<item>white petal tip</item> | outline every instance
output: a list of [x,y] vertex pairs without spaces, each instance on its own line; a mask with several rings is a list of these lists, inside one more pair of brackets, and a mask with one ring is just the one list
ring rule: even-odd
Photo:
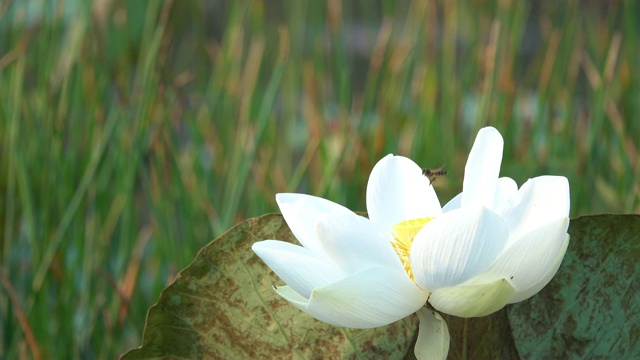
[[450,342],[450,337],[447,325],[443,318],[436,312],[423,306],[417,313],[418,317],[420,321],[418,338],[414,349],[414,353],[417,359],[421,360],[426,359],[446,359],[449,350]]

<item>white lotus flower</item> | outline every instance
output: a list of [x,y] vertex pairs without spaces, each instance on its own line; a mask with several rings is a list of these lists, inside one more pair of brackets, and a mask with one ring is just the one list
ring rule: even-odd
[[557,271],[568,245],[569,187],[565,177],[543,176],[529,180],[519,190],[511,178],[498,178],[504,141],[495,128],[484,128],[479,133],[467,162],[462,192],[442,209],[434,191],[418,165],[405,157],[389,155],[378,162],[372,171],[367,188],[368,220],[330,201],[305,195],[279,193],[277,200],[285,219],[302,246],[271,240],[255,243],[252,249],[289,285],[275,289],[281,296],[302,310],[322,321],[339,326],[363,328],[385,325],[418,311],[420,326],[415,352],[419,359],[446,358],[449,345],[447,325],[439,314],[422,306],[427,299],[435,309],[456,316],[471,317],[488,315],[507,304],[523,300],[535,294],[546,285]]

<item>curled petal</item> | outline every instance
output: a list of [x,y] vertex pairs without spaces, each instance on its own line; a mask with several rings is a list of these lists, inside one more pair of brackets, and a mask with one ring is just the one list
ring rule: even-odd
[[512,296],[508,303],[514,303],[522,301],[527,299],[538,293],[538,292],[548,284],[558,271],[563,259],[569,244],[570,236],[567,234],[563,243],[558,252],[552,265],[545,275],[540,278],[536,283],[525,289],[519,291]]
[[565,218],[569,216],[570,201],[569,186],[568,180],[564,177],[558,176],[541,176],[529,180],[499,209],[495,210],[507,221],[511,234],[511,241],[515,241],[523,236],[527,233],[543,225],[547,224],[560,218]]
[[486,270],[494,261],[501,252],[508,238],[508,227],[500,217],[486,208],[462,208],[444,214],[428,223],[418,232],[412,246],[410,254],[410,260],[416,283],[424,289],[432,291],[438,288],[458,285]]
[[390,154],[383,158],[374,166],[368,181],[366,198],[368,215],[371,220],[380,226],[383,231],[390,231],[391,226],[402,221],[411,219],[438,216],[441,212],[440,204],[433,188],[426,177],[422,175],[422,169],[410,159],[400,156],[395,156]]
[[284,282],[290,286],[303,297],[309,298],[313,289],[324,286],[339,280],[345,275],[341,270],[332,263],[328,261],[317,257],[307,249],[290,243],[273,240],[265,240],[253,244],[252,249]]
[[420,323],[418,336],[414,350],[414,354],[418,360],[423,360],[446,359],[449,350],[450,342],[450,337],[447,325],[444,319],[436,312],[423,306],[417,313]]
[[355,214],[334,214],[321,216],[318,221],[318,236],[322,241],[323,250],[337,266],[347,273],[353,273],[372,265],[387,266],[400,270],[405,269],[389,241],[389,236],[384,234],[371,220]]
[[355,328],[372,328],[386,325],[406,317],[419,309],[426,301],[428,294],[417,287],[409,278],[404,271],[397,271],[379,267],[372,267],[329,285],[313,290],[311,299],[307,300],[286,287],[277,287],[278,293],[295,306],[317,319],[335,326]]
[[470,152],[465,169],[463,184],[463,193],[461,203],[463,207],[475,206],[473,207],[484,206],[491,209],[495,200],[496,186],[497,186],[503,150],[503,139],[499,132],[493,127],[485,127],[479,131],[473,146]]
[[546,273],[551,269],[564,242],[569,222],[569,218],[562,218],[543,226],[528,233],[518,240],[501,254],[496,261],[486,272],[495,276],[495,278],[507,278],[518,292],[529,288],[543,278]]
[[433,307],[442,312],[459,317],[479,317],[488,315],[503,308],[511,297],[515,292],[515,290],[506,279],[500,279],[491,283],[475,284],[470,280],[468,285],[463,285],[447,288],[436,289],[429,298],[429,302]]
[[276,195],[276,200],[284,218],[292,232],[300,243],[306,248],[312,251],[318,256],[323,256],[321,241],[318,237],[316,229],[317,220],[321,214],[353,214],[350,210],[340,205],[325,199],[313,196],[303,194],[287,193],[280,193]]

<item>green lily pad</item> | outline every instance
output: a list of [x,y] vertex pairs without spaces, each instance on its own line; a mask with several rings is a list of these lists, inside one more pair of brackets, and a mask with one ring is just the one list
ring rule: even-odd
[[507,314],[505,308],[488,316],[476,318],[461,318],[443,314],[443,318],[446,320],[450,334],[450,347],[448,359],[518,359],[518,353],[515,347]]
[[[418,323],[415,315],[385,327],[365,330],[338,328],[317,321],[280,298],[271,287],[283,283],[250,249],[255,240],[275,239],[297,243],[281,215],[267,215],[245,221],[204,247],[191,265],[181,272],[175,282],[163,291],[158,302],[149,310],[141,347],[125,353],[123,359],[160,358],[253,358],[412,359]],[[534,297],[482,318],[463,319],[445,315],[451,337],[450,359],[486,358],[578,358],[603,357],[640,358],[640,347],[634,336],[640,333],[640,286],[637,275],[640,271],[640,215],[607,216],[585,216],[572,221],[570,227],[571,243],[559,272],[549,285]]]
[[639,359],[640,353],[640,215],[600,215],[581,217],[571,221],[570,229],[571,241],[561,267],[552,281],[539,293],[530,299],[507,308],[516,346],[521,357],[529,359],[590,358]]
[[412,343],[415,339],[418,324],[417,317],[410,317],[387,326],[374,329],[359,330],[334,327],[316,320],[289,304],[278,296],[272,287],[283,282],[251,251],[251,245],[258,240],[271,239],[296,242],[281,215],[267,215],[244,221],[201,249],[193,263],[180,273],[176,281],[163,291],[158,302],[151,307],[148,314],[141,347],[130,351],[122,357],[126,360],[148,358],[219,359],[328,358],[332,359],[369,358],[399,359],[413,352]]

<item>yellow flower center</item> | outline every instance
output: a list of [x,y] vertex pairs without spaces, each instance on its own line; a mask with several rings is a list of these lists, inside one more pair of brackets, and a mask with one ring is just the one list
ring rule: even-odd
[[417,219],[406,220],[392,226],[392,230],[391,233],[393,237],[392,245],[399,257],[407,273],[412,280],[415,280],[410,263],[410,250],[414,239],[419,230],[430,221],[434,218],[415,218]]

